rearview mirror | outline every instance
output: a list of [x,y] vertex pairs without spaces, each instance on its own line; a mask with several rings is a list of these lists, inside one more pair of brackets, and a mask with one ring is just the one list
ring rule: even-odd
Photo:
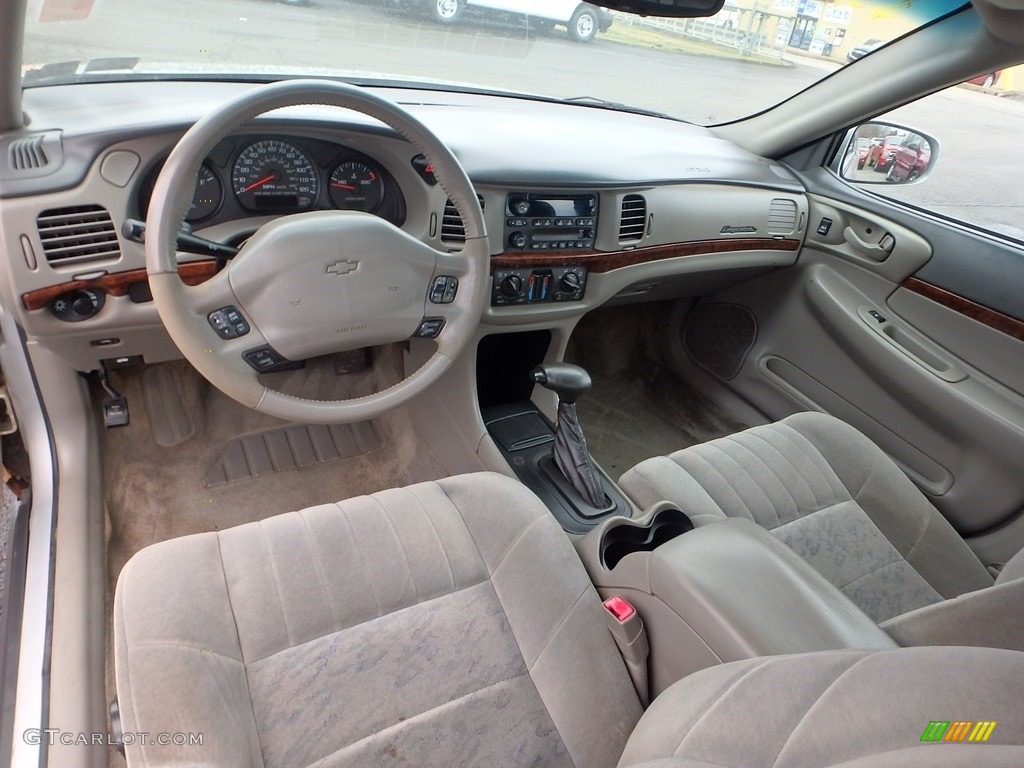
[[938,143],[934,138],[904,127],[880,122],[869,122],[856,127],[848,133],[838,168],[839,175],[846,180],[860,184],[910,184],[923,180],[935,166],[938,150]]
[[713,16],[721,10],[724,4],[724,0],[598,0],[598,4],[610,9],[646,16],[677,17],[700,17]]

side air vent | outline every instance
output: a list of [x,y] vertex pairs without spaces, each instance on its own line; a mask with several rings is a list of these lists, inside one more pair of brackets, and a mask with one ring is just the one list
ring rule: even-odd
[[[0,136],[0,182],[25,182],[50,175],[59,171],[63,164],[63,150],[60,131],[47,131],[28,134]],[[16,194],[39,191],[30,186],[20,187],[16,185],[7,190]]]
[[11,143],[8,148],[8,159],[9,165],[13,170],[20,171],[45,167],[49,161],[44,148],[44,135],[37,135],[16,140]]
[[115,226],[107,210],[97,205],[83,205],[71,207],[45,210],[37,218],[37,226],[44,253],[48,262],[55,265],[69,265],[118,258],[121,252]]
[[[460,247],[464,244],[466,239],[463,221],[454,203],[449,199],[446,203],[442,216],[440,235],[441,242],[451,247]],[[483,210],[484,204],[484,199],[478,195],[478,199]]]
[[790,234],[795,230],[797,222],[797,203],[791,199],[775,198],[770,204],[767,230],[769,234]]
[[619,230],[619,242],[638,242],[644,235],[647,219],[647,211],[646,200],[642,195],[632,194],[625,196],[622,201],[620,225]]

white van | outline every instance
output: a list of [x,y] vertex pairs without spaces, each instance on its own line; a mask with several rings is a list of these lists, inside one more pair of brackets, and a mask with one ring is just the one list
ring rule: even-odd
[[599,31],[605,31],[611,26],[612,18],[610,13],[590,3],[577,0],[406,0],[406,4],[421,8],[430,16],[443,23],[451,23],[459,18],[467,6],[479,7],[528,16],[542,25],[564,25],[571,39],[580,42],[590,42]]

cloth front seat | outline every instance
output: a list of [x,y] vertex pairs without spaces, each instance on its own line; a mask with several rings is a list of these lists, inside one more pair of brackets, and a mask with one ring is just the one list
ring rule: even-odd
[[316,507],[227,530],[168,540],[135,554],[119,575],[114,607],[116,685],[124,733],[204,733],[202,746],[125,745],[129,766],[187,765],[282,768],[345,765],[613,766],[642,711],[609,630],[598,597],[569,541],[545,507],[520,484],[497,474],[451,478]]
[[[661,500],[672,501],[699,526],[727,517],[746,517],[775,533],[877,622],[993,584],[994,579],[948,522],[888,456],[858,431],[834,417],[810,411],[664,456],[648,459],[622,474],[620,485],[641,508]],[[1017,562],[1007,575],[1018,572]]]
[[[971,758],[1016,759],[989,765],[1022,765],[1024,654],[990,649],[901,649],[875,654],[840,652],[723,665],[679,682],[657,700],[630,739],[642,711],[609,632],[599,600],[570,543],[541,502],[518,483],[499,475],[481,474],[447,479],[312,508],[224,531],[165,541],[137,553],[121,572],[114,599],[115,673],[123,731],[152,737],[125,739],[129,768],[167,766],[298,768],[306,766],[571,766],[603,768],[643,761],[680,767],[768,768],[783,745],[778,768],[827,768],[844,759],[918,748],[923,718],[986,718],[1000,721],[988,745],[972,745]],[[911,760],[866,765],[935,765],[936,752],[921,748]]]

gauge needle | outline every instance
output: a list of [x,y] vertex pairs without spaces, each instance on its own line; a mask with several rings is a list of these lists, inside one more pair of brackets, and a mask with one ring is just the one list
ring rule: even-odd
[[244,188],[241,192],[245,193],[262,186],[276,179],[276,174],[270,174],[265,177],[252,183]]
[[356,187],[353,185],[349,185],[336,182],[332,182],[331,185],[332,188],[338,188],[350,191],[355,191]]

